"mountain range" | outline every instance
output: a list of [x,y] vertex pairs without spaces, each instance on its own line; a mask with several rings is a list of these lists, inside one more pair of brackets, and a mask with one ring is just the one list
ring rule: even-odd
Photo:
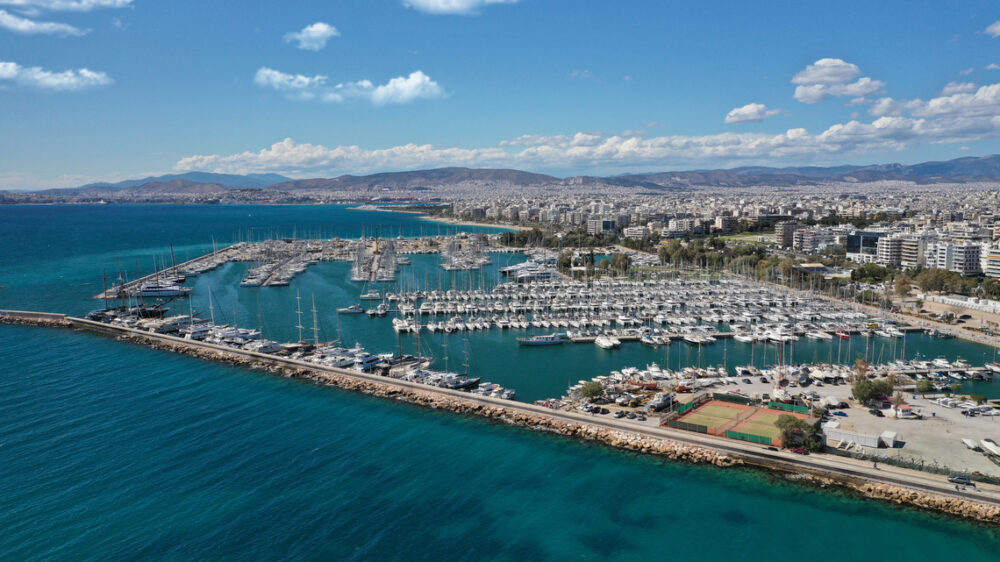
[[132,197],[178,195],[213,195],[239,190],[265,190],[295,194],[313,194],[325,192],[354,192],[431,191],[454,188],[470,189],[563,188],[588,189],[615,188],[649,192],[678,191],[697,186],[714,187],[790,186],[829,183],[861,183],[891,180],[911,181],[920,184],[986,182],[1000,182],[1000,154],[906,165],[897,164],[821,167],[741,167],[737,168],[625,174],[607,177],[577,176],[564,178],[512,169],[479,169],[456,167],[372,174],[363,176],[347,175],[331,178],[291,179],[278,174],[237,175],[196,172],[142,178],[114,183],[95,183],[78,187],[43,191],[39,194],[78,197]]

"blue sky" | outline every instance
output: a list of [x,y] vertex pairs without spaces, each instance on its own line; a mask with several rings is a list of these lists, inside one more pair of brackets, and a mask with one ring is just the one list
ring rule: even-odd
[[566,175],[736,166],[908,162],[1000,153],[1000,65],[1000,24],[1000,4],[983,1],[697,2],[556,0],[172,1],[134,0],[0,0],[0,189],[34,189],[176,171],[273,172],[309,177],[452,165],[517,168]]

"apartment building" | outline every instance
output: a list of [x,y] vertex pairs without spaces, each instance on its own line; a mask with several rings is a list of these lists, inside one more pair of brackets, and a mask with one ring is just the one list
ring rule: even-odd
[[982,263],[981,258],[983,245],[970,242],[939,241],[928,244],[927,259],[927,266],[952,271],[964,276],[974,276],[982,273]]
[[902,261],[902,254],[904,238],[897,236],[884,236],[877,239],[876,246],[876,263],[886,266],[899,267]]
[[775,243],[783,248],[789,248],[793,246],[794,240],[794,233],[802,227],[801,223],[794,221],[783,221],[775,223]]

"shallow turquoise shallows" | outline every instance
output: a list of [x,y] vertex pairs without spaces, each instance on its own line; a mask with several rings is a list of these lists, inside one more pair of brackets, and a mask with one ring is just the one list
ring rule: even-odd
[[[4,559],[254,559],[258,558],[468,560],[659,559],[750,560],[817,556],[847,560],[993,560],[1000,547],[997,531],[791,484],[760,473],[677,464],[358,395],[68,331],[0,326],[0,556]],[[357,237],[379,225],[394,236],[455,231],[408,215],[352,211],[339,207],[281,207],[70,206],[0,208],[0,307],[83,313],[98,306],[90,297],[101,290],[103,269],[152,269],[153,258],[192,256],[232,239],[280,235]],[[316,265],[286,288],[237,288],[244,264],[233,264],[194,280],[194,309],[208,314],[207,286],[213,287],[213,313],[286,339],[296,338],[296,291],[308,310],[315,293],[323,339],[358,340],[373,350],[415,349],[412,335],[397,340],[387,320],[338,319],[333,309],[353,301],[362,288],[346,280],[346,263]],[[570,383],[625,365],[695,363],[700,359],[680,344],[654,351],[634,344],[612,354],[591,346],[520,350],[509,336],[495,332],[447,339],[448,360],[457,368],[467,361],[471,372],[516,388],[522,400],[557,395]],[[487,286],[496,281],[487,274],[439,274],[434,257],[424,256],[403,272],[403,285]],[[962,356],[975,363],[993,353],[982,346],[913,337],[907,338],[905,354]],[[864,340],[853,340],[850,351],[825,344],[796,346],[796,361],[864,353]],[[749,362],[750,347],[731,343],[702,352],[703,364]],[[420,346],[443,362],[444,336],[423,338]],[[902,355],[902,342],[867,351],[885,358]],[[753,359],[759,363],[766,347],[757,347]]]

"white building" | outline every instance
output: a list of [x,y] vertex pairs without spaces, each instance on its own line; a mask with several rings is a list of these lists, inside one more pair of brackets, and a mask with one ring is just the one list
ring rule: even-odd
[[636,227],[628,227],[623,229],[623,233],[626,238],[640,240],[644,238],[649,232],[648,228],[641,226]]
[[898,236],[883,236],[877,240],[876,253],[876,262],[881,265],[886,266],[900,266],[902,261],[903,242],[903,238]]
[[996,279],[1000,279],[1000,246],[994,246],[992,247],[984,245],[981,257],[981,269],[983,274],[988,277]]
[[938,241],[927,245],[927,266],[932,268],[945,269],[958,273],[964,276],[973,276],[978,275],[982,272],[981,263],[982,245],[969,242]]

